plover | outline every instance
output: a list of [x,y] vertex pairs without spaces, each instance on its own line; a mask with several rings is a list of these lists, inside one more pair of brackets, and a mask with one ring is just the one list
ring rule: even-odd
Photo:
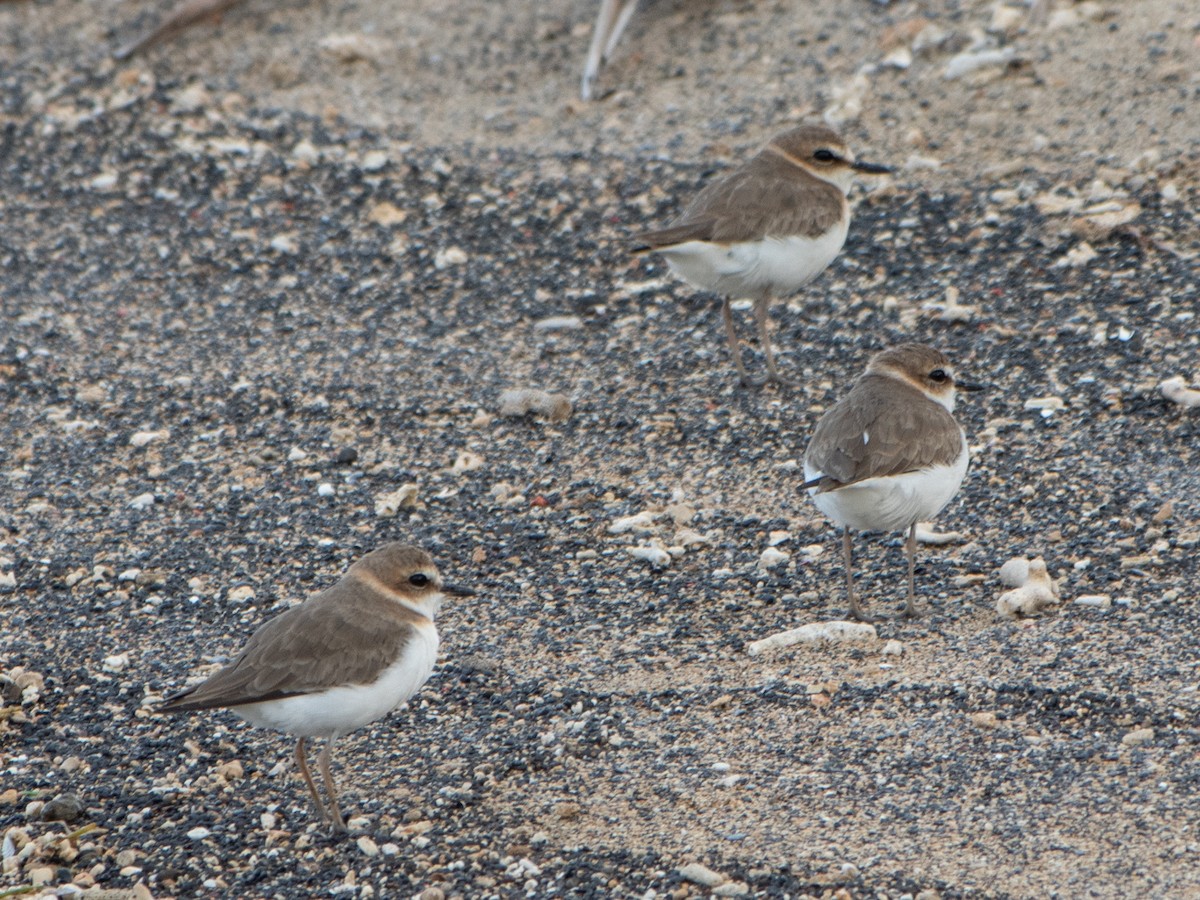
[[[296,736],[295,760],[320,815],[339,833],[346,830],[330,768],[331,752],[338,738],[381,717],[415,694],[433,671],[440,639],[433,619],[445,596],[469,596],[474,592],[443,582],[429,554],[411,545],[392,542],[360,558],[337,583],[261,625],[232,662],[206,680],[167,698],[161,708],[165,712],[228,708],[255,726],[271,728]],[[328,739],[317,758],[329,802],[323,804],[307,763],[306,741],[316,736]]]
[[847,198],[855,173],[885,174],[889,167],[858,161],[837,133],[823,125],[803,125],[776,136],[757,155],[728,175],[704,187],[671,227],[637,235],[633,252],[657,252],[665,256],[672,271],[693,286],[719,294],[727,341],[742,383],[749,383],[732,318],[731,300],[752,298],[762,347],[771,381],[780,381],[770,343],[768,316],[770,299],[792,295],[827,267],[841,250],[847,236],[850,214]]
[[950,360],[939,350],[920,344],[903,344],[876,354],[849,392],[820,418],[804,459],[804,485],[819,510],[843,528],[843,553],[850,613],[859,620],[870,621],[853,590],[851,531],[907,531],[908,585],[905,615],[916,616],[914,580],[916,523],[935,517],[959,490],[968,467],[969,455],[965,435],[953,416],[956,391],[977,391],[982,386],[957,380]]

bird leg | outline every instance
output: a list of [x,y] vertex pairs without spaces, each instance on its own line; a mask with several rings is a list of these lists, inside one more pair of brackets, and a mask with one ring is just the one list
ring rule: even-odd
[[613,52],[620,37],[627,26],[637,6],[637,0],[601,0],[600,11],[594,27],[591,41],[586,59],[581,85],[581,96],[583,100],[591,100],[594,94],[594,87],[601,68],[607,61]]
[[330,761],[332,748],[336,741],[338,735],[331,735],[319,755],[318,759],[324,784],[329,798],[330,818],[334,832],[346,833],[348,829],[340,811],[337,798],[338,794],[330,769]]
[[852,567],[852,536],[849,528],[843,528],[843,558],[846,577],[846,586],[851,616],[856,620],[867,623],[871,623],[876,620],[867,614],[862,608],[854,591]]
[[307,762],[305,749],[306,737],[298,737],[295,749],[295,759],[299,770],[306,784],[318,813],[322,821],[329,821],[330,818],[320,797],[315,783],[311,775]]
[[761,344],[768,370],[767,380],[776,383],[784,383],[777,371],[770,339],[769,316],[769,297],[764,296],[754,300],[754,310]]
[[906,548],[908,560],[908,591],[905,608],[903,614],[907,618],[915,618],[919,616],[915,603],[915,562],[916,540],[916,523],[914,522],[909,530],[906,543]]
[[739,343],[733,321],[730,297],[723,297],[722,302],[722,315],[727,339],[740,380],[743,385],[747,385],[751,383],[746,372],[742,359]]

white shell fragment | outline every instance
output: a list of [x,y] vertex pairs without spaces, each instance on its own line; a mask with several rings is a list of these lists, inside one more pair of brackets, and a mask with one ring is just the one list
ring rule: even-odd
[[787,562],[790,557],[788,553],[781,551],[774,547],[768,547],[762,553],[759,559],[759,566],[764,569],[771,569]]
[[611,534],[620,534],[632,531],[644,531],[653,530],[655,517],[651,512],[641,512],[636,514],[619,518],[612,522],[608,527],[607,531]]
[[456,455],[455,459],[450,468],[451,474],[459,474],[475,470],[481,468],[484,464],[484,460],[481,455],[466,450],[462,450]]
[[1001,66],[1006,65],[1016,57],[1016,50],[1010,46],[1002,48],[964,51],[950,59],[943,73],[943,78],[947,80],[954,80],[979,69],[990,66]]
[[421,505],[418,498],[419,489],[416,483],[406,483],[395,491],[379,494],[375,499],[374,510],[377,517],[389,517],[394,516],[402,509],[409,509],[416,508]]
[[102,666],[102,670],[108,672],[117,673],[123,671],[129,664],[129,654],[126,652],[110,655],[103,660]]
[[131,500],[128,505],[132,508],[138,510],[144,510],[153,506],[155,502],[155,497],[153,493],[146,492],[138,495]]
[[1017,578],[1024,562],[1025,576],[1019,585],[1001,595],[997,601],[997,613],[1004,618],[1017,618],[1037,615],[1046,609],[1059,603],[1058,589],[1050,577],[1043,559],[1039,557],[1032,560],[1010,560],[1001,571],[1001,578],[1006,584]]
[[137,432],[132,435],[129,442],[131,446],[139,448],[147,445],[155,441],[164,440],[169,437],[169,430],[150,430]]
[[648,545],[627,548],[629,553],[636,558],[642,559],[650,563],[654,568],[662,568],[668,565],[671,560],[670,554],[665,550],[657,546]]
[[840,620],[827,622],[813,623],[766,637],[748,645],[747,652],[754,657],[768,650],[784,648],[799,643],[818,646],[836,644],[873,643],[879,640],[875,627],[869,624]]
[[964,540],[966,535],[958,531],[940,532],[935,531],[932,523],[924,522],[919,522],[916,527],[915,536],[917,542],[922,544],[939,545],[952,543]]
[[533,388],[505,390],[499,397],[500,415],[507,417],[520,417],[532,413],[542,417],[553,423],[562,422],[569,418],[573,410],[572,402],[564,395]]
[[728,881],[727,877],[710,869],[699,863],[690,863],[678,868],[678,874],[686,881],[706,887],[716,887]]
[[1200,407],[1200,390],[1189,388],[1182,377],[1177,376],[1162,382],[1159,386],[1159,390],[1163,397],[1186,408],[1195,408]]

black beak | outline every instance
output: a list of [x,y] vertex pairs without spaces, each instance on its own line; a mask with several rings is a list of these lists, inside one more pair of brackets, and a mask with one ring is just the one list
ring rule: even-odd
[[986,385],[974,383],[955,380],[955,388],[960,391],[969,392],[976,392],[986,390],[988,386]]
[[850,164],[853,170],[867,174],[888,174],[894,171],[891,167],[873,163],[860,161],[856,161]]
[[468,597],[475,596],[475,591],[459,585],[453,584],[442,584],[442,591],[444,594],[456,597]]

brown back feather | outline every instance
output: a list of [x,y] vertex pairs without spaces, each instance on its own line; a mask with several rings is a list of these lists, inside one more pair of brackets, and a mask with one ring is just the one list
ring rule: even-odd
[[644,233],[635,238],[635,251],[659,250],[691,240],[731,243],[798,234],[811,237],[823,233],[836,224],[841,216],[845,197],[837,187],[814,176],[772,153],[763,152],[731,174],[710,184],[700,191],[676,222],[667,228]]
[[[806,463],[824,474],[804,487],[816,486],[821,492],[833,490],[871,478],[904,474],[936,465],[950,465],[958,458],[962,447],[961,430],[947,409],[911,386],[885,375],[866,375],[820,420],[805,456]],[[863,440],[864,431],[870,434],[869,444]]]
[[335,686],[371,683],[416,635],[416,628],[430,621],[356,578],[352,570],[334,585],[261,625],[234,661],[202,683],[165,699],[162,711],[183,711],[226,707],[305,694]]

